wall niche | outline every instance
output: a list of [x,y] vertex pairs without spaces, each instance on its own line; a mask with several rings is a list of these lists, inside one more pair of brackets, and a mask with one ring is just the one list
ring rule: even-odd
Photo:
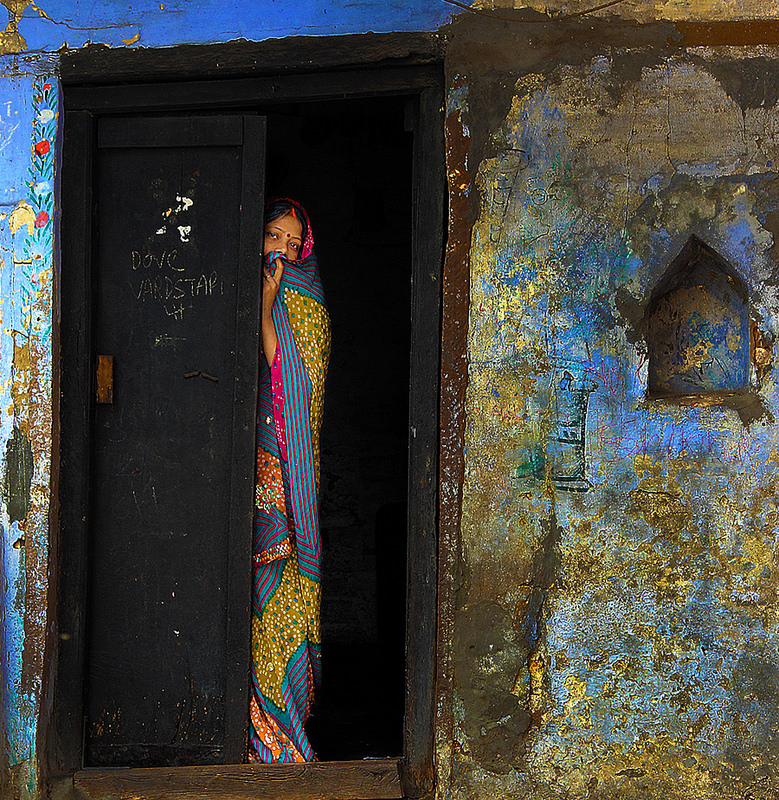
[[653,291],[647,310],[647,337],[649,365],[648,392],[650,397],[725,396],[747,391],[749,387],[750,353],[750,324],[748,294],[744,283],[732,266],[712,248],[693,235],[689,239]]

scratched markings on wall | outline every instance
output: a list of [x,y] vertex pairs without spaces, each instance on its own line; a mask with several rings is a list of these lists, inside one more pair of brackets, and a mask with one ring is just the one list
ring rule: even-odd
[[[455,648],[459,759],[452,777],[463,796],[486,791],[519,797],[614,798],[741,798],[772,790],[772,754],[779,744],[776,567],[779,471],[777,389],[768,363],[779,320],[771,220],[778,210],[779,111],[726,93],[727,65],[678,57],[622,75],[608,56],[519,79],[508,116],[492,137],[497,151],[479,169],[480,215],[473,231],[467,447],[462,532],[468,586],[458,620]],[[661,281],[689,242],[702,241],[707,258],[670,285]],[[655,364],[670,398],[650,397],[647,340],[651,329],[660,357]],[[646,312],[657,286],[655,317]]]
[[53,273],[55,149],[58,107],[57,83],[53,77],[13,73],[5,76],[5,86],[15,88],[1,108],[0,147],[3,153],[3,187],[0,226],[0,367],[5,378],[0,387],[0,451],[2,455],[2,492],[0,572],[2,587],[1,633],[3,720],[7,764],[12,784],[21,797],[35,797],[37,792],[36,729],[41,697],[48,570],[48,520],[51,443],[51,314]]

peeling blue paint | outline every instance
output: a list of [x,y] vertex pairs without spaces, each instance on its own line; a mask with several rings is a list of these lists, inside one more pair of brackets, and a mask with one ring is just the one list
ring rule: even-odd
[[435,30],[451,18],[455,9],[440,0],[420,0],[410,3],[399,0],[362,0],[346,3],[334,3],[327,0],[262,0],[237,4],[218,0],[205,0],[195,3],[184,0],[140,0],[131,4],[114,0],[50,0],[45,6],[45,17],[32,5],[27,7],[19,24],[19,30],[31,51],[55,51],[65,43],[72,49],[91,43],[101,43],[115,46],[158,47],[185,44],[224,42],[242,39],[257,41],[288,36],[310,35],[315,36],[372,32],[415,31]]
[[43,640],[47,611],[45,604],[48,574],[48,498],[51,451],[51,328],[54,245],[54,166],[57,147],[58,80],[51,73],[51,57],[3,59],[2,96],[0,103],[0,148],[4,154],[0,174],[0,374],[6,377],[0,385],[0,451],[5,452],[4,487],[0,524],[3,533],[0,549],[0,676],[3,712],[0,724],[6,747],[3,766],[13,774],[13,790],[24,800],[38,797],[38,760],[36,749],[43,675]]

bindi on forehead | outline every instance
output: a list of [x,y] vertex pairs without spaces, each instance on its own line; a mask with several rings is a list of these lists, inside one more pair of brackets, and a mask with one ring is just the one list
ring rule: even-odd
[[266,231],[272,231],[278,235],[282,234],[287,238],[302,241],[302,225],[299,219],[294,214],[290,213],[266,224]]
[[294,238],[299,239],[301,238],[300,234],[292,233],[285,229],[279,226],[274,225],[270,228],[276,232],[286,235],[289,238]]

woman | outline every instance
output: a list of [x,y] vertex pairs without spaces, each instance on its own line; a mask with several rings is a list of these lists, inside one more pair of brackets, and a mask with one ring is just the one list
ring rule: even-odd
[[257,473],[254,536],[254,573],[249,761],[283,763],[315,760],[304,728],[321,668],[321,644],[319,622],[321,564],[318,519],[319,441],[323,403],[323,389],[330,348],[330,326],[313,249],[313,239],[307,215],[297,202],[280,198],[266,208],[263,269],[262,336],[257,429]]

